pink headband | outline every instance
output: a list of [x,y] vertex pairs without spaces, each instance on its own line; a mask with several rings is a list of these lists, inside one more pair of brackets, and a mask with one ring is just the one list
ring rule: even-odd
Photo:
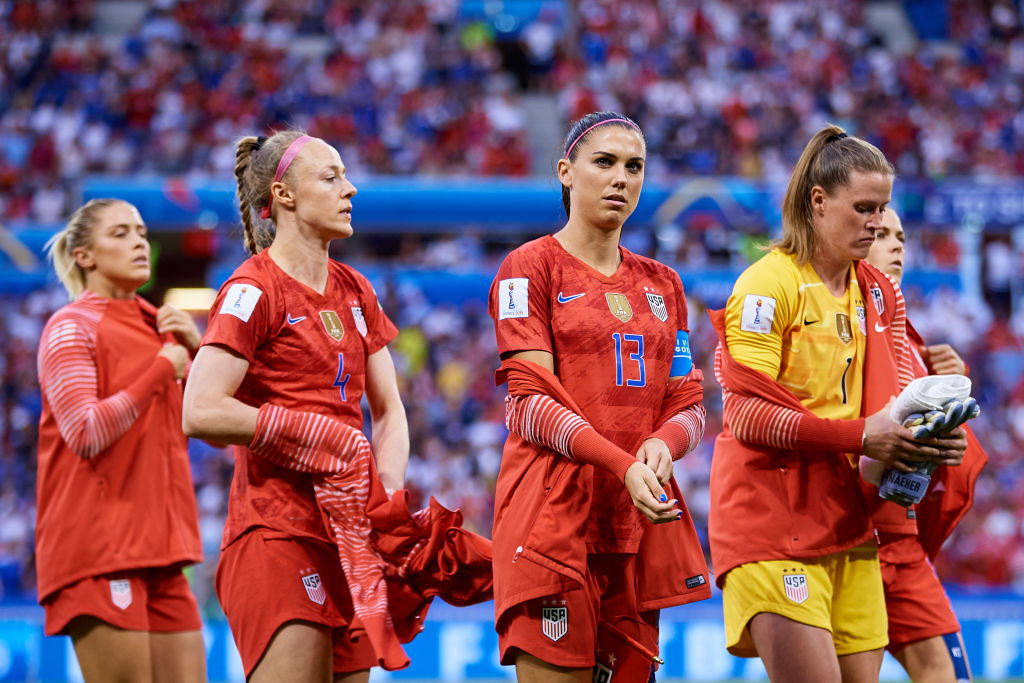
[[[276,170],[273,182],[279,182],[283,177],[292,162],[307,142],[313,139],[311,136],[303,135],[293,141],[285,151],[280,160]],[[260,217],[264,219],[270,219],[270,210],[273,199],[273,195],[271,194],[267,204],[260,211]]]
[[590,126],[574,140],[567,150],[564,158],[568,160],[572,151],[578,142],[586,135],[595,128],[601,125],[617,122],[621,122],[629,125],[633,127],[638,131],[641,129],[633,122],[623,118],[613,118],[600,121]]

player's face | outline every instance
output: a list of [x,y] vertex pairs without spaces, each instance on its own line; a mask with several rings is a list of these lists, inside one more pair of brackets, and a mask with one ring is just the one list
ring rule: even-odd
[[579,215],[587,223],[603,229],[619,229],[635,208],[642,189],[646,149],[641,136],[634,128],[615,125],[597,127],[585,142],[579,146],[576,161],[560,164],[560,179],[570,187],[571,216]]
[[881,227],[876,232],[867,260],[873,265],[900,282],[904,271],[904,261],[905,255],[904,248],[905,234],[899,217],[895,211],[888,210],[883,214]]
[[137,209],[131,204],[119,202],[97,210],[89,246],[75,249],[73,253],[77,263],[86,271],[87,286],[103,295],[109,295],[111,289],[103,285],[113,285],[115,289],[132,292],[151,278],[150,246],[146,238],[147,230]]
[[311,227],[322,236],[331,239],[349,237],[353,232],[351,219],[352,199],[358,189],[347,179],[345,167],[337,150],[317,138],[307,143],[296,158],[295,181],[295,204],[296,218],[300,225]]
[[876,236],[875,232],[882,226],[882,216],[891,198],[892,176],[884,173],[855,171],[850,174],[849,181],[845,186],[837,187],[830,195],[818,186],[812,189],[812,208],[823,254],[831,260],[852,261],[866,259]]

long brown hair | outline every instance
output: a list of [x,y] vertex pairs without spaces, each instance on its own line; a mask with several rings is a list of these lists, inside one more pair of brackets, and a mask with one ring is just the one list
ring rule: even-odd
[[861,138],[849,136],[838,126],[830,124],[818,131],[806,145],[793,171],[785,193],[782,213],[783,231],[782,238],[772,245],[789,254],[795,255],[800,263],[806,263],[815,255],[819,245],[812,218],[811,189],[818,185],[830,194],[837,188],[848,184],[851,172],[880,173],[891,176],[895,175],[895,169],[878,148]]
[[[300,130],[286,130],[278,132],[267,138],[248,136],[239,139],[236,146],[236,160],[235,173],[239,206],[243,226],[245,247],[252,254],[256,254],[272,244],[274,238],[273,219],[260,218],[260,210],[270,205],[270,190],[280,160],[291,143],[307,133]],[[287,171],[283,177],[289,177]]]

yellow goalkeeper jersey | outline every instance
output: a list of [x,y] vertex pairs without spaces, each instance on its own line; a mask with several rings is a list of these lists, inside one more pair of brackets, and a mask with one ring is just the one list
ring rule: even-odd
[[747,366],[764,372],[794,393],[808,409],[820,417],[838,419],[852,419],[860,416],[866,334],[866,316],[863,298],[851,263],[846,293],[840,297],[833,296],[810,264],[799,265],[794,257],[775,249],[747,268],[736,281],[726,309],[726,339],[730,355]]

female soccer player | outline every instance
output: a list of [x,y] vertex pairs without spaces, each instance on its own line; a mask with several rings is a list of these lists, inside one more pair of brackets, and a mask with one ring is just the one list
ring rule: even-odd
[[932,458],[943,464],[958,464],[966,445],[963,429],[927,442],[913,442],[909,431],[888,418],[886,404],[913,378],[902,296],[888,278],[865,262],[891,193],[893,168],[873,145],[828,125],[812,137],[796,164],[783,201],[783,237],[770,252],[739,276],[725,310],[711,315],[721,340],[715,361],[724,397],[724,430],[716,440],[711,473],[710,545],[718,582],[722,586],[728,649],[735,655],[761,657],[772,680],[876,681],[887,636],[882,586],[873,527],[853,464],[862,453],[905,471],[911,468],[905,462]]
[[54,314],[42,332],[37,364],[43,401],[38,448],[36,554],[39,599],[45,610],[45,634],[70,634],[85,681],[206,681],[205,657],[198,606],[181,568],[202,560],[197,513],[185,439],[181,426],[181,383],[191,351],[198,347],[200,334],[188,314],[166,305],[157,309],[135,294],[151,275],[146,228],[135,206],[117,199],[96,199],[76,210],[65,229],[52,238],[49,252],[58,275],[73,300]]
[[[657,648],[658,608],[709,597],[706,570],[693,526],[672,476],[674,461],[696,447],[705,429],[700,370],[692,368],[688,346],[686,301],[678,274],[664,265],[632,253],[619,245],[623,224],[637,205],[644,177],[645,143],[638,125],[622,115],[602,111],[585,116],[571,126],[557,170],[568,220],[560,231],[520,246],[506,257],[492,285],[489,304],[502,360],[499,380],[509,382],[506,420],[509,431],[497,484],[493,535],[496,614],[502,663],[515,664],[519,681],[591,681],[598,647],[598,667],[608,667],[622,680],[647,680]],[[623,671],[616,662],[631,648],[640,652],[639,670]]]
[[[879,555],[885,590],[889,643],[888,648],[903,666],[914,683],[955,683],[972,680],[957,618],[931,563],[936,552],[971,505],[976,478],[987,461],[987,456],[965,427],[969,441],[962,466],[955,468],[941,468],[933,474],[931,490],[916,510],[915,519],[907,520],[906,509],[893,503],[882,503],[882,523],[876,520],[880,542]],[[904,229],[897,213],[889,208],[883,216],[867,260],[899,283],[902,279],[905,264]],[[949,344],[927,346],[908,320],[907,330],[913,356],[915,377],[933,374],[967,374],[966,364]],[[874,492],[868,487],[869,497]]]
[[[284,131],[267,138],[245,137],[237,145],[236,180],[246,246],[253,256],[243,263],[220,289],[185,395],[184,426],[189,435],[238,446],[216,587],[250,681],[337,681],[366,681],[372,664],[398,668],[408,663],[391,631],[381,560],[369,545],[368,495],[380,483],[392,491],[402,486],[409,450],[407,424],[387,343],[397,334],[365,276],[327,256],[331,241],[352,235],[351,209],[356,190],[336,149],[299,131]],[[363,435],[360,402],[365,392],[370,410],[374,452]]]

